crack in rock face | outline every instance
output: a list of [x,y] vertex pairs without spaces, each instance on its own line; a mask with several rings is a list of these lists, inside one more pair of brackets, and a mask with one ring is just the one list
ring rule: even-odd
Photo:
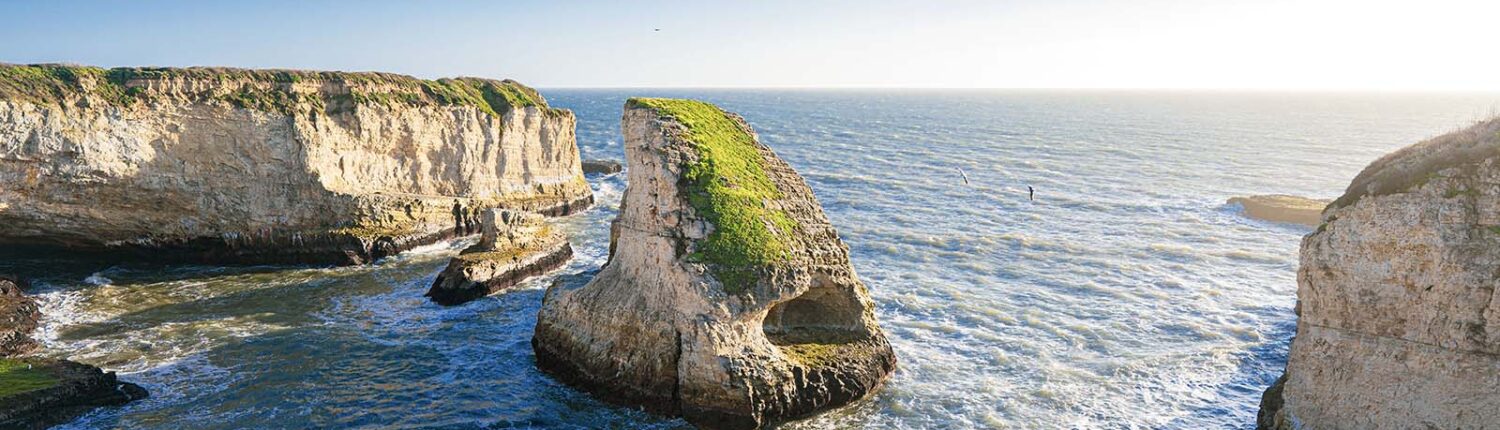
[[[641,407],[653,413],[678,416],[704,428],[760,428],[848,404],[877,390],[896,365],[895,355],[875,319],[868,292],[851,267],[847,250],[802,178],[757,139],[743,119],[706,103],[685,100],[631,99],[622,118],[629,184],[611,231],[611,259],[593,280],[584,285],[554,284],[545,295],[533,341],[539,367],[567,383],[612,402]],[[726,249],[726,244],[753,249]]]

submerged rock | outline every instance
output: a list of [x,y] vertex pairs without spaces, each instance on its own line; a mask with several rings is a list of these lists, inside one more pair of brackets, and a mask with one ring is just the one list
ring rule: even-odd
[[876,391],[896,365],[894,354],[874,316],[869,294],[850,266],[847,248],[829,223],[811,191],[795,171],[760,142],[742,119],[707,103],[686,100],[632,99],[626,103],[622,126],[625,137],[629,184],[613,227],[610,260],[594,279],[582,287],[556,283],[546,293],[533,340],[538,366],[563,381],[609,401],[638,406],[658,414],[679,415],[695,425],[710,428],[759,428],[843,405]]
[[33,299],[24,294],[24,290],[28,288],[27,283],[22,279],[0,274],[0,358],[26,353],[34,349],[38,344],[29,336],[37,327],[41,314],[38,306]]
[[134,384],[118,381],[114,372],[104,372],[94,366],[63,360],[35,358],[0,359],[0,428],[41,429],[69,421],[96,407],[120,405],[149,396],[146,390]]
[[125,251],[144,257],[230,263],[363,263],[409,248],[467,233],[465,224],[485,208],[495,207],[563,215],[586,207],[593,199],[580,167],[571,111],[550,108],[536,91],[516,82],[473,78],[425,80],[394,74],[200,68],[173,69],[0,65],[0,194],[0,246],[43,245],[82,251]]
[[1405,148],[1375,161],[1356,177],[1344,195],[1326,208],[1324,224],[1303,239],[1298,280],[1298,321],[1284,376],[1264,395],[1258,427],[1264,429],[1318,428],[1329,429],[1494,428],[1500,421],[1500,298],[1495,277],[1500,271],[1500,119],[1494,119]]
[[1226,203],[1241,205],[1244,209],[1245,215],[1251,218],[1274,222],[1298,224],[1314,227],[1320,224],[1322,211],[1329,204],[1331,200],[1313,199],[1288,195],[1257,195],[1253,196],[1230,198]]
[[582,163],[582,169],[585,174],[614,174],[623,171],[622,165],[618,162],[611,160],[584,160]]
[[547,223],[541,216],[524,212],[490,209],[485,211],[482,220],[483,231],[480,242],[455,257],[437,278],[426,296],[443,305],[458,305],[511,287],[530,277],[548,272],[565,264],[573,255],[572,249],[566,237]]

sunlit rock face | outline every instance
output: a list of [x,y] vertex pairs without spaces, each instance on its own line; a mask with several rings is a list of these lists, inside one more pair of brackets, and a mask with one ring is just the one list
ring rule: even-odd
[[1298,278],[1298,323],[1285,376],[1265,395],[1258,425],[1262,428],[1375,429],[1448,428],[1494,428],[1500,421],[1500,295],[1496,295],[1500,267],[1500,120],[1492,120],[1400,150],[1376,161],[1356,178],[1347,192],[1323,213],[1323,224],[1303,240]]
[[561,380],[609,401],[638,406],[659,414],[678,415],[705,428],[757,428],[847,404],[876,390],[896,365],[894,355],[874,316],[868,292],[850,266],[848,253],[805,182],[757,138],[742,119],[705,103],[682,100],[634,99],[627,104],[622,121],[629,178],[619,217],[613,223],[610,261],[587,285],[554,284],[546,293],[533,340],[538,366]]
[[453,258],[435,280],[426,296],[443,305],[457,305],[514,287],[532,276],[540,275],[564,265],[572,258],[573,250],[564,234],[547,223],[540,215],[524,212],[494,209],[486,209],[481,217],[482,234],[480,242],[466,249],[458,256]]
[[469,78],[433,81],[388,74],[218,69],[101,69],[84,67],[0,65],[0,244],[44,244],[86,249],[136,249],[149,256],[180,255],[202,260],[259,262],[263,261],[358,262],[472,230],[481,208],[498,207],[560,214],[586,207],[592,196],[580,170],[572,112],[550,108],[535,91],[513,82]]

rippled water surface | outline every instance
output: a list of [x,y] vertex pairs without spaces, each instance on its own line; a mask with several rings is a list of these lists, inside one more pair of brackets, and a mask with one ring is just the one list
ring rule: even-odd
[[[1358,170],[1385,152],[1478,119],[1500,105],[1500,96],[1097,92],[546,90],[553,105],[575,109],[584,158],[622,159],[618,125],[622,101],[633,94],[707,99],[746,116],[767,143],[805,176],[848,245],[899,356],[900,368],[883,390],[868,401],[791,426],[795,428],[1249,428],[1261,390],[1279,374],[1294,325],[1296,251],[1306,228],[1248,220],[1223,201],[1237,195],[1275,192],[1335,198]],[[323,427],[410,428],[680,428],[686,424],[607,406],[554,382],[535,370],[529,343],[543,287],[552,277],[463,306],[442,309],[420,297],[461,242],[433,245],[362,268],[160,266],[76,259],[63,255],[7,252],[0,269],[33,278],[47,316],[40,334],[48,353],[111,368],[152,391],[151,399],[89,414],[69,428],[290,428]],[[565,221],[579,256],[558,275],[570,282],[584,282],[604,259],[608,225],[625,186],[623,175],[590,178],[601,204]]]

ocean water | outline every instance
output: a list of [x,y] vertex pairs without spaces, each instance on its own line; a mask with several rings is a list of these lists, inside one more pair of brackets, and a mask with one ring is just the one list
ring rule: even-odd
[[[1261,390],[1279,375],[1293,330],[1298,242],[1308,228],[1246,219],[1226,198],[1266,192],[1335,198],[1359,170],[1381,154],[1494,113],[1500,94],[1248,94],[1223,92],[975,91],[544,90],[552,105],[575,109],[584,158],[623,159],[618,123],[624,98],[635,95],[702,98],[744,115],[770,146],[804,175],[852,252],[853,264],[874,295],[878,315],[899,356],[900,367],[880,393],[855,405],[787,426],[791,428],[1252,428]],[[625,186],[623,175],[590,176],[599,205],[562,221],[579,254],[565,269],[517,289],[454,308],[437,307],[421,297],[447,260],[468,242],[435,244],[363,267],[325,268],[286,266],[233,267],[169,266],[81,259],[64,254],[0,251],[0,270],[32,278],[47,316],[38,334],[47,353],[111,368],[153,392],[148,400],[90,413],[63,428],[684,428],[686,423],[602,404],[536,372],[529,342],[544,287],[556,277],[583,283],[605,259],[608,227]]]

